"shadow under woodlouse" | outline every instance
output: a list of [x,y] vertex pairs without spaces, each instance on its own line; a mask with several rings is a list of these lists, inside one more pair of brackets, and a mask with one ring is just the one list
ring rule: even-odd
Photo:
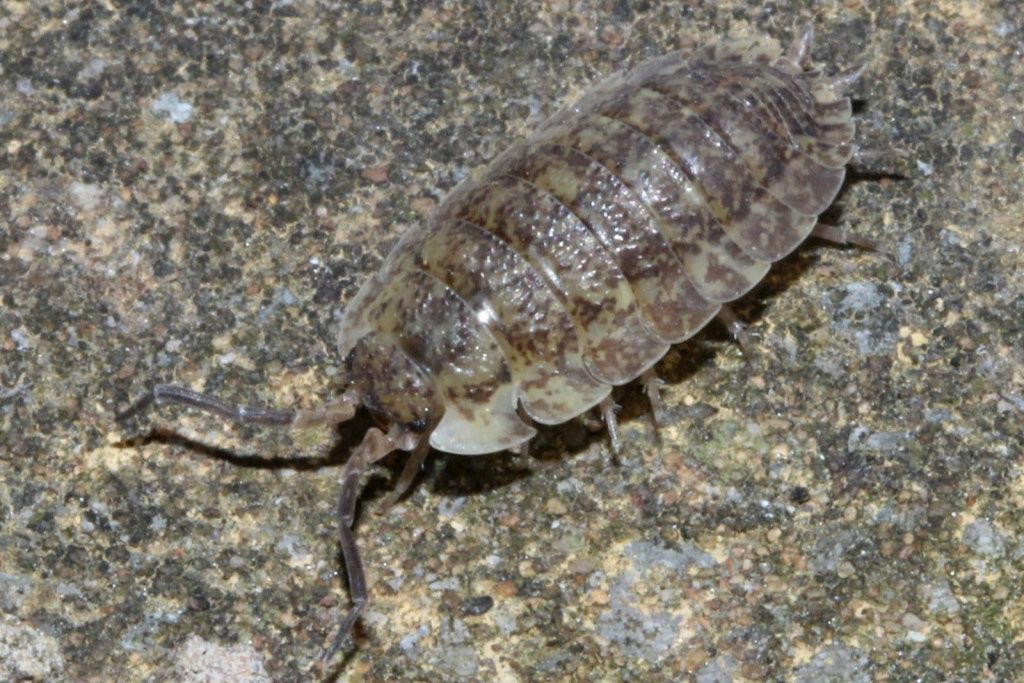
[[138,448],[155,444],[172,446],[210,459],[222,461],[236,467],[257,470],[274,470],[293,469],[297,471],[311,471],[338,465],[344,462],[344,447],[339,445],[332,448],[330,454],[318,456],[265,456],[258,453],[239,453],[229,449],[212,445],[201,440],[189,437],[167,428],[154,428],[142,434],[128,437],[115,443],[114,448]]

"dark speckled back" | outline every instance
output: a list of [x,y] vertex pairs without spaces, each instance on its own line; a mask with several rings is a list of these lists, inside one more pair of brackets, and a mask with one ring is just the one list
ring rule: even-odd
[[[340,337],[343,353],[364,335],[372,333],[383,354],[403,353],[433,380],[446,408],[430,444],[444,451],[470,454],[491,452],[521,444],[535,433],[518,416],[518,406],[542,424],[564,421],[596,405],[614,386],[634,380],[659,360],[671,345],[696,333],[727,303],[756,286],[773,263],[801,245],[838,192],[853,148],[849,100],[833,91],[831,82],[789,60],[773,41],[721,43],[690,54],[672,53],[611,77],[590,89],[578,103],[556,114],[529,139],[513,146],[474,178],[461,183],[441,205],[429,225],[412,232],[397,244],[380,274],[366,285],[349,307]],[[411,414],[393,391],[394,415]]]

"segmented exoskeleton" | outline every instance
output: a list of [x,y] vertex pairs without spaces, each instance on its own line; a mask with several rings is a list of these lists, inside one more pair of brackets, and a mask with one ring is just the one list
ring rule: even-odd
[[536,434],[529,421],[557,425],[599,405],[618,449],[611,388],[641,378],[657,411],[657,380],[651,369],[673,344],[686,340],[762,279],[771,265],[813,234],[834,237],[816,222],[838,193],[853,151],[854,126],[845,90],[861,72],[855,68],[827,78],[808,64],[812,30],[805,28],[785,52],[771,41],[723,42],[687,54],[675,52],[610,77],[543,124],[529,139],[513,146],[480,173],[456,187],[428,222],[401,237],[382,267],[348,304],[337,338],[349,384],[336,401],[315,411],[249,409],[170,385],[159,385],[129,412],[152,402],[180,402],[241,422],[295,426],[340,423],[365,407],[382,426],[371,428],[344,467],[340,512],[341,540],[353,603],[328,656],[344,641],[369,596],[351,528],[361,479],[367,465],[398,449],[412,452],[390,499],[394,500],[409,486],[430,447],[457,454],[483,454],[520,446]]

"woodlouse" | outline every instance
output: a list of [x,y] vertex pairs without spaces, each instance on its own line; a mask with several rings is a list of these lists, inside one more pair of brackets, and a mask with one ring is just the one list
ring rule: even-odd
[[557,425],[600,405],[615,450],[619,449],[611,388],[641,378],[657,416],[658,382],[651,369],[672,345],[689,338],[762,279],[771,265],[813,235],[837,239],[816,221],[837,195],[854,148],[850,100],[843,94],[861,73],[856,67],[828,77],[809,65],[811,29],[806,27],[785,51],[771,40],[719,42],[687,55],[677,51],[614,75],[588,90],[578,102],[552,116],[527,140],[511,147],[479,174],[456,187],[428,222],[402,236],[377,274],[365,283],[347,307],[337,338],[349,385],[334,402],[311,411],[246,408],[177,386],[158,385],[120,417],[152,404],[177,401],[243,423],[298,427],[344,422],[363,406],[377,421],[343,467],[339,533],[353,602],[326,657],[330,657],[344,641],[369,597],[352,529],[360,483],[367,465],[398,449],[411,452],[389,501],[408,489],[430,447],[457,454],[485,454],[519,446],[535,436],[529,421]]

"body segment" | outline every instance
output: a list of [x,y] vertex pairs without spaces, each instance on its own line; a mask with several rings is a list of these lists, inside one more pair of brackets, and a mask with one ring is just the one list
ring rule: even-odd
[[[768,40],[716,44],[692,54],[672,53],[606,79],[450,193],[427,224],[398,241],[381,272],[365,285],[348,308],[338,342],[343,355],[369,334],[385,356],[400,350],[432,380],[443,404],[441,420],[428,436],[432,447],[462,454],[495,452],[528,441],[535,432],[519,416],[551,424],[580,414],[606,398],[612,386],[632,381],[648,371],[670,347],[700,330],[725,304],[745,294],[763,278],[771,264],[802,244],[839,190],[853,145],[849,101],[821,74],[805,69],[806,50],[797,45],[787,53]],[[416,412],[393,393],[395,416]],[[351,371],[358,379],[361,366],[351,361]]]

